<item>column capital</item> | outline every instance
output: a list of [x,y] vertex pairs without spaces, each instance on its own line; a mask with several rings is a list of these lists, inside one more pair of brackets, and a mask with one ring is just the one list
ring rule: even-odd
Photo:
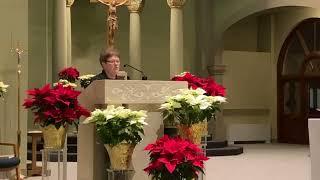
[[170,8],[182,8],[184,5],[186,1],[187,0],[167,0],[167,2]]
[[136,12],[137,13],[141,12],[144,6],[145,2],[145,0],[128,0],[127,4],[126,4],[128,9],[130,13]]
[[66,5],[67,7],[71,7],[73,4],[75,0],[66,0]]

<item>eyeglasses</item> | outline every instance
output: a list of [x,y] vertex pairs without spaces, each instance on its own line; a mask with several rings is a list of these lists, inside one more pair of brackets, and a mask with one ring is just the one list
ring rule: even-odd
[[112,61],[106,61],[106,63],[113,64],[120,64],[120,61],[114,61],[116,60]]

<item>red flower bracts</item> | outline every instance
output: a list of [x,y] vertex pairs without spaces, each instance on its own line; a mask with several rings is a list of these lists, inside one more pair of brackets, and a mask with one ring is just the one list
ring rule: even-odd
[[179,137],[171,138],[166,135],[165,136],[157,140],[154,144],[150,144],[145,147],[145,150],[148,150],[150,155],[150,162],[147,168],[143,169],[148,173],[153,176],[153,179],[162,180],[172,180],[170,179],[178,180],[182,178],[190,179],[193,178],[198,177],[198,171],[203,172],[204,165],[204,161],[209,159],[204,155],[202,151],[198,146],[187,140],[182,139]]
[[37,88],[26,91],[30,98],[25,99],[23,106],[27,109],[31,109],[35,115],[35,123],[39,123],[43,127],[53,123],[58,129],[61,125],[65,126],[68,122],[68,124],[76,124],[77,126],[78,121],[81,116],[86,116],[86,117],[90,116],[90,112],[86,109],[81,106],[78,101],[77,98],[81,92],[75,90],[71,87],[64,87],[60,84],[56,85],[55,87],[51,88],[49,84],[48,84],[43,87],[39,89]]
[[59,79],[64,79],[69,81],[70,82],[75,83],[75,82],[79,77],[79,72],[76,68],[70,67],[66,68],[65,68],[59,72],[58,77],[59,75]]
[[225,88],[221,85],[217,84],[211,77],[205,78],[201,78],[194,75],[189,72],[185,72],[180,75],[176,75],[176,76],[172,78],[172,80],[177,81],[187,81],[188,83],[188,87],[194,89],[201,88],[205,90],[209,96],[222,96],[224,97],[226,93],[225,92]]

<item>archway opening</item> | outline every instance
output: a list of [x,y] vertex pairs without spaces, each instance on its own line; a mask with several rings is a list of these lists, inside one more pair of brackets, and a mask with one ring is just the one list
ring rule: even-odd
[[320,18],[311,18],[303,21],[296,26],[287,37],[281,49],[278,62],[277,72],[278,106],[278,141],[284,143],[307,144],[309,143],[308,134],[308,117],[320,117],[320,112],[316,109],[320,108],[320,31]]

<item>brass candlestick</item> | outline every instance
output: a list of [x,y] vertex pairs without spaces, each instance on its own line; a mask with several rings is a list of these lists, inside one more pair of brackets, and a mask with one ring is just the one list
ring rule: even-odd
[[22,68],[21,63],[21,56],[23,52],[26,52],[20,46],[20,42],[18,41],[16,48],[13,49],[11,46],[11,52],[17,55],[18,64],[17,65],[17,86],[18,98],[17,103],[18,115],[17,122],[18,120],[17,137],[17,156],[20,157],[20,153],[21,139],[21,129],[20,107],[20,95],[21,77]]

